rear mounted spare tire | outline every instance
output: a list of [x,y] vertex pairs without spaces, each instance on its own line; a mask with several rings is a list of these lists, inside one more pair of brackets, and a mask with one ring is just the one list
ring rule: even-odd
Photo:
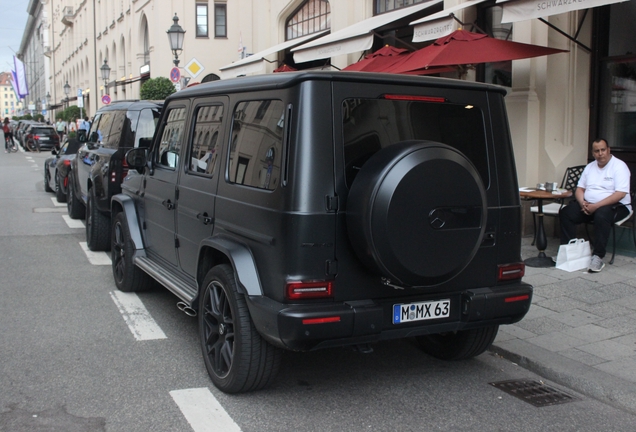
[[485,188],[475,167],[461,152],[447,145],[430,141],[405,141],[386,148],[373,155],[361,169],[351,187],[347,204],[347,227],[350,240],[357,255],[368,268],[396,284],[411,286],[431,286],[443,283],[458,275],[470,262],[479,249],[486,226],[487,208]]

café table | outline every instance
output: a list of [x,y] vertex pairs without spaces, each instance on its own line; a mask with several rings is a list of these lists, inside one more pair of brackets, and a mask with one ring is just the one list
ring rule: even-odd
[[521,198],[532,200],[537,200],[538,211],[536,215],[537,219],[537,226],[535,234],[535,244],[539,252],[538,256],[529,258],[524,261],[527,266],[534,267],[551,267],[555,265],[551,257],[546,256],[545,251],[547,244],[547,238],[545,232],[543,221],[543,200],[554,200],[567,198],[572,196],[572,192],[568,190],[563,191],[559,190],[560,194],[550,191],[524,188],[519,192]]

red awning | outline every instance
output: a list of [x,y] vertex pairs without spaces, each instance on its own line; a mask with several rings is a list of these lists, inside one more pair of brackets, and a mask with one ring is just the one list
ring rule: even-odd
[[463,65],[484,63],[522,59],[567,52],[563,50],[528,44],[496,39],[483,34],[474,33],[463,30],[457,30],[449,35],[438,39],[433,44],[412,53],[390,67],[386,72],[399,73],[406,73],[425,68]]

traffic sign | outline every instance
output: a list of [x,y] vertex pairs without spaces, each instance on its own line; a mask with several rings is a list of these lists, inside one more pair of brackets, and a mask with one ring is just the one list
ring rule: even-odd
[[103,104],[107,105],[111,103],[111,99],[109,95],[107,94],[105,95],[103,95],[101,99]]
[[175,67],[173,67],[170,72],[170,80],[174,83],[176,83],[180,81],[181,75],[179,68]]

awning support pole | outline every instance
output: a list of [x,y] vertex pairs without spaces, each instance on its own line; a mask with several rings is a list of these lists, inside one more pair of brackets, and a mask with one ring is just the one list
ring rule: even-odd
[[[588,52],[591,52],[591,49],[584,44],[577,40],[576,37],[573,37],[568,34],[564,31],[555,26],[544,19],[542,18],[538,18],[539,20],[568,39],[575,43]],[[577,36],[578,34],[578,29],[577,31]]]

